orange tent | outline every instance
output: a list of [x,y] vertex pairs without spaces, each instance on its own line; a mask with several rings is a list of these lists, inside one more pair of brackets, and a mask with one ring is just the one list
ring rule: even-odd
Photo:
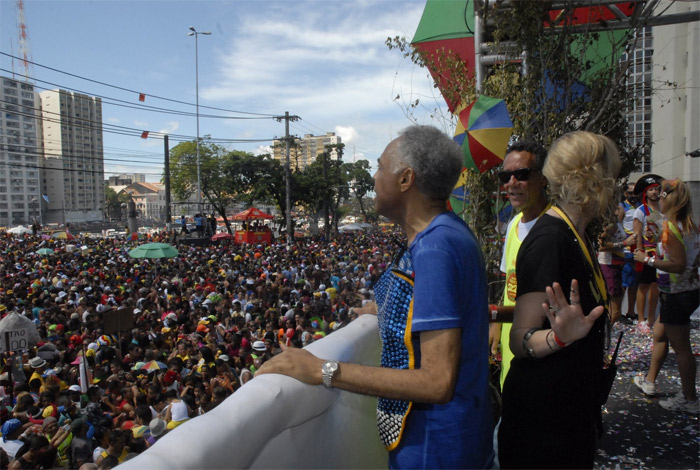
[[263,212],[256,208],[250,208],[245,210],[233,216],[231,220],[241,221],[261,219],[271,219],[275,218],[271,215]]

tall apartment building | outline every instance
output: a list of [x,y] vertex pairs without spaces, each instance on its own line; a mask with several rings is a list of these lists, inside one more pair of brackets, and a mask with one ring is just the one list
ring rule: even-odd
[[639,162],[639,172],[646,173],[651,171],[652,119],[652,93],[653,89],[652,76],[653,35],[651,27],[645,27],[634,37],[630,39],[631,52],[622,54],[621,61],[630,60],[627,76],[627,92],[628,100],[626,116],[628,124],[627,141],[629,146],[640,148],[641,158]]
[[[650,93],[638,96],[643,100],[643,106],[631,110],[635,117],[629,124],[634,126],[635,137],[648,138],[651,143],[649,154],[641,164],[638,172],[631,175],[629,180],[634,181],[644,173],[651,172],[666,178],[681,178],[690,185],[695,221],[700,220],[700,158],[692,158],[685,154],[700,149],[700,62],[700,22],[691,22],[652,27],[649,35],[645,30],[641,51],[634,51],[644,59],[643,67],[635,64],[635,71],[647,76],[640,79],[648,82],[651,88]],[[673,2],[662,0],[657,8],[670,15],[700,10],[700,2]],[[647,135],[637,134],[639,129]]]
[[39,118],[39,96],[35,90],[33,84],[2,76],[2,86],[0,90],[0,169],[0,226],[12,227],[21,224],[29,225],[35,220],[41,221],[41,210],[44,203],[41,196],[40,188],[39,159],[41,147]]
[[[294,170],[300,170],[307,166],[315,161],[317,157],[325,151],[327,145],[337,145],[342,143],[341,138],[333,132],[328,132],[324,135],[318,136],[307,134],[301,139],[295,140],[294,145],[290,146],[290,167]],[[285,144],[283,140],[273,140],[273,158],[285,162]],[[331,158],[338,159],[338,149],[334,147],[331,151]]]
[[42,193],[48,196],[48,202],[45,212],[45,223],[76,223],[103,220],[105,199],[104,192],[104,172],[101,99],[64,90],[49,90],[41,93],[44,151],[42,162],[43,171],[42,180]]

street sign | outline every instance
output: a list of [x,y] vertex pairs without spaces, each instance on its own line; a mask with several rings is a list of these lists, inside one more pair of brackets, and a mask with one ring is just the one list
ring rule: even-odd
[[29,349],[29,328],[18,328],[20,329],[8,330],[0,335],[0,352],[3,353],[9,351],[19,352],[20,351],[25,351]]

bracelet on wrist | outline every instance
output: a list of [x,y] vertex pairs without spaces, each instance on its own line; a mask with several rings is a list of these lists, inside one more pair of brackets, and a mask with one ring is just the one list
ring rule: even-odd
[[535,353],[533,349],[529,347],[529,341],[533,334],[537,331],[539,331],[539,328],[531,328],[524,335],[522,344],[523,348],[527,354],[529,358],[536,358]]
[[654,267],[655,257],[656,256],[646,257],[646,264],[651,267]]
[[553,338],[557,346],[561,347],[559,348],[564,348],[570,345],[572,343],[570,342],[568,343],[561,341],[553,330],[552,329],[553,334]]
[[556,351],[556,350],[552,345],[550,341],[550,337],[552,336],[553,332],[554,331],[550,329],[547,334],[546,337],[546,342],[551,351]]
[[490,316],[490,321],[495,322],[497,319],[498,312],[497,307],[496,305],[492,304],[490,306],[489,304]]

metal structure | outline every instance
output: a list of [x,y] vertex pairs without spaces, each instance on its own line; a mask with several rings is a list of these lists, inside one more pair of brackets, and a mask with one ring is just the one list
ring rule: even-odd
[[200,162],[200,148],[199,125],[199,104],[198,81],[198,35],[211,35],[211,32],[199,32],[192,26],[190,26],[188,36],[195,36],[195,60],[196,82],[196,159],[197,181],[197,197],[198,211],[201,211],[201,185]]
[[19,46],[22,59],[22,63],[25,81],[30,82],[30,66],[31,62],[30,60],[29,41],[27,28],[24,13],[24,4],[23,0],[17,0],[18,19],[19,39]]
[[[554,31],[559,27],[566,25],[570,33],[594,32],[633,29],[645,26],[658,26],[700,21],[700,11],[653,16],[654,11],[661,0],[641,0],[626,2],[618,0],[575,0],[571,1],[552,1],[550,11],[558,12],[551,22]],[[496,46],[484,42],[484,33],[487,25],[481,13],[489,8],[504,9],[512,8],[517,0],[475,0],[474,15],[474,41],[476,65],[475,75],[477,92],[480,93],[485,75],[485,67],[503,62],[522,62],[522,74],[527,73],[527,51],[513,51],[514,43],[505,41]],[[577,8],[603,7],[613,15],[603,20],[581,24],[572,24],[572,16]],[[625,12],[618,6],[623,3],[627,3],[632,13]]]

